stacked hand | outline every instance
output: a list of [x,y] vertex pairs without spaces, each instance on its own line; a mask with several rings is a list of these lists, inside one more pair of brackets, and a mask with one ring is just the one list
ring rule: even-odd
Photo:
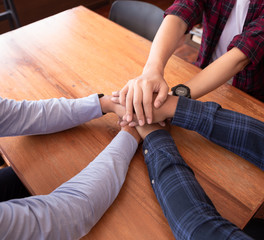
[[[145,124],[140,126],[138,118],[136,113],[132,113],[132,117],[130,123],[126,119],[126,110],[125,106],[121,105],[120,102],[119,92],[115,92],[113,96],[105,96],[100,99],[102,111],[106,113],[110,112],[114,112],[119,116],[120,122],[122,129],[128,132],[135,137],[139,143],[138,137],[138,133],[143,139],[151,132],[160,129],[166,129],[161,124]],[[151,105],[152,111],[153,112],[152,119],[152,123],[158,123],[163,122],[168,119],[173,117],[178,101],[178,97],[168,95],[166,100],[162,106],[158,109]],[[155,94],[151,97],[155,102],[158,96],[159,95]],[[134,129],[135,125],[138,132]]]
[[[153,106],[153,104],[151,105],[152,115],[152,123],[161,123],[165,121],[165,120],[173,117],[175,112],[178,101],[178,97],[169,95],[167,95],[167,98],[162,106],[158,109]],[[136,113],[132,113],[132,117],[130,121],[127,121],[126,115],[122,116],[118,116],[121,117],[120,125],[123,126],[128,125],[132,127],[138,125],[142,126],[145,124],[140,124],[139,119]],[[115,92],[112,97],[111,100],[115,103],[120,105],[120,101],[119,92]],[[158,97],[156,93],[155,95],[154,93],[153,98],[156,102],[157,97]],[[124,108],[122,112],[126,111],[125,110]],[[163,126],[165,125],[163,124],[159,124]]]
[[[120,92],[113,93],[113,97],[117,97],[120,104],[126,107],[126,112],[123,118],[124,121],[131,122],[133,119],[133,111],[136,115],[138,120],[139,125],[142,126],[146,123],[151,124],[153,120],[153,106],[157,109],[164,103],[167,98],[168,90],[169,89],[167,84],[163,77],[163,75],[156,71],[149,71],[145,70],[142,75],[137,78],[131,80],[124,86]],[[153,93],[156,93],[155,101],[153,98]]]

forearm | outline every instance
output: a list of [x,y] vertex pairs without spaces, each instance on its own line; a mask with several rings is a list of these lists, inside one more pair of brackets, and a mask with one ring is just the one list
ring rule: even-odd
[[165,66],[168,60],[171,56],[181,41],[186,31],[187,27],[186,23],[178,17],[173,15],[167,15],[164,19],[156,35],[152,44],[149,56],[143,72],[151,69],[155,69],[159,71],[163,75]]
[[85,98],[75,99],[65,99],[65,98],[34,101],[18,101],[6,99],[0,99],[0,136],[30,135],[37,134],[45,134],[60,131],[71,128],[95,118],[102,116],[101,109],[97,94],[95,94]]
[[190,80],[184,84],[189,87],[191,91],[191,95],[194,100],[204,95],[217,88],[229,80],[239,72],[244,69],[249,62],[249,60],[243,52],[238,49],[235,47],[213,62],[204,69]]
[[158,130],[148,135],[145,140],[143,146],[143,151],[153,189],[175,237],[177,239],[250,239],[239,229],[219,215],[212,203],[197,181],[192,171],[181,157],[175,145],[173,140],[167,132],[163,130]]
[[125,178],[129,164],[138,146],[137,141],[127,132],[121,131],[102,153],[81,172],[70,180],[59,187],[53,192],[46,196],[38,196],[6,202],[0,204],[0,239],[57,239],[79,239],[90,231],[90,230],[102,216],[107,209],[113,202],[120,190]]
[[263,159],[264,153],[264,123],[245,115],[232,111],[220,108],[222,107],[215,102],[204,102],[206,103],[184,98],[179,98],[174,116],[172,122],[172,124],[197,132],[206,138],[244,158],[264,170],[264,163]]

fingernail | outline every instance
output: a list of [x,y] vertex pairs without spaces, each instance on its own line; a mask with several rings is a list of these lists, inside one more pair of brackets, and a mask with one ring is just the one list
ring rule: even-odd
[[131,115],[127,115],[126,120],[129,122],[132,120]]
[[131,127],[135,127],[136,125],[136,123],[134,122],[132,122],[128,125]]
[[155,105],[156,108],[159,108],[161,106],[161,102],[159,101],[157,101]]
[[150,118],[147,118],[147,123],[149,124],[153,123],[152,122]]
[[113,93],[112,91],[112,95],[116,95],[117,93],[117,91],[114,91]]
[[163,128],[164,127],[166,126],[165,122],[161,122],[160,124]]

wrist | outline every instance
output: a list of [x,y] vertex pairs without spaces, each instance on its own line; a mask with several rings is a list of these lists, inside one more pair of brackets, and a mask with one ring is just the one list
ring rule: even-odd
[[155,131],[163,129],[164,130],[166,129],[158,124],[146,124],[143,126],[139,126],[139,125],[135,127],[137,131],[143,140],[151,133]]
[[168,103],[166,106],[163,107],[165,108],[164,111],[165,113],[164,114],[166,117],[166,119],[171,118],[173,118],[177,107],[179,97],[177,96],[173,96],[169,95],[167,99]]
[[164,65],[162,63],[158,62],[147,62],[143,69],[143,72],[141,73],[146,74],[151,73],[151,74],[155,73],[153,74],[158,74],[162,76],[164,75]]
[[163,105],[159,108],[158,109],[154,108],[153,109],[153,122],[160,122],[170,118],[173,118],[177,107],[178,102],[178,98],[179,97],[175,96],[168,95],[167,99]]
[[126,131],[127,132],[134,137],[138,144],[141,142],[141,137],[137,131],[134,127],[125,126],[121,128],[122,131]]
[[99,98],[100,106],[101,104],[102,113],[105,114],[113,111],[113,106],[112,106],[113,104],[111,100],[110,96],[100,96],[98,93]]
[[114,113],[119,117],[123,117],[125,114],[125,107],[119,104],[112,101],[112,96],[107,95],[100,98],[99,99],[101,105],[102,113]]

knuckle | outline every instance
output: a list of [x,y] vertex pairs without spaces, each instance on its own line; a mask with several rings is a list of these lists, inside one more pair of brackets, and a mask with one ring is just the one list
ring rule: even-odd
[[135,80],[136,79],[130,79],[127,84],[129,86],[133,85]]
[[137,79],[135,82],[135,86],[140,87],[138,86],[142,86],[141,85],[142,80],[141,79]]
[[145,87],[149,85],[150,83],[151,82],[147,79],[144,79],[142,82],[142,86]]
[[135,97],[133,100],[133,104],[136,105],[142,105],[142,99],[138,98],[140,97]]
[[134,101],[133,104],[135,108],[138,108],[142,106],[142,104],[138,101]]
[[152,98],[144,98],[143,101],[144,106],[148,106],[152,105]]
[[152,103],[148,101],[149,102],[144,102],[145,109],[146,108],[151,108],[152,107]]
[[120,90],[119,95],[122,96],[126,94],[127,90],[123,88],[123,89]]
[[128,94],[126,97],[127,101],[132,101],[133,97],[132,94]]

